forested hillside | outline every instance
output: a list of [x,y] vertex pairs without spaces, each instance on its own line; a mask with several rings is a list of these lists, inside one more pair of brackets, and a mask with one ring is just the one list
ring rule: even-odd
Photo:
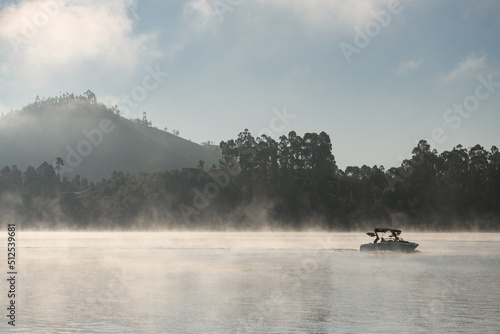
[[464,229],[498,230],[500,226],[500,153],[496,146],[487,151],[479,145],[469,148],[458,145],[450,151],[438,153],[423,140],[412,150],[412,158],[403,162],[402,166],[386,169],[381,166],[348,167],[344,170],[337,168],[329,136],[325,133],[307,133],[302,137],[292,132],[276,141],[268,137],[254,138],[246,129],[235,138],[221,143],[222,158],[219,164],[210,168],[204,166],[166,171],[132,174],[115,171],[107,178],[94,182],[83,176],[66,177],[59,175],[65,161],[59,161],[54,165],[45,162],[37,168],[30,166],[23,172],[15,166],[3,168],[0,172],[0,206],[4,219],[14,219],[22,223],[25,228],[79,228],[83,229],[120,228],[134,229],[155,228],[255,229],[264,227],[294,229],[314,227],[345,230],[386,225],[437,230]]
[[202,146],[179,137],[176,130],[171,133],[153,126],[145,112],[141,118],[127,119],[120,115],[120,111],[116,106],[109,108],[97,101],[93,92],[87,91],[84,95],[62,94],[58,97],[38,98],[32,103],[21,109],[12,111],[0,118],[0,166],[15,166],[24,171],[29,165],[38,166],[46,161],[54,165],[57,157],[63,158],[65,164],[59,172],[64,176],[72,177],[80,175],[94,181],[110,175],[112,171],[117,170],[127,173],[151,172],[197,166],[201,159],[209,166],[219,161],[220,153],[211,146]]

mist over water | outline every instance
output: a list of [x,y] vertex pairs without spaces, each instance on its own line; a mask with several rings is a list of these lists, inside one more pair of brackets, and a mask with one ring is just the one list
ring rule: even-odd
[[[109,232],[21,232],[19,236],[18,263],[17,332],[80,332],[257,333],[312,332],[316,333],[351,332],[355,333],[446,332],[453,333],[496,332],[500,327],[500,233],[402,233],[406,240],[418,242],[420,251],[412,254],[358,252],[359,245],[370,241],[364,233],[290,232]],[[1,323],[0,330],[5,330],[7,323]]]

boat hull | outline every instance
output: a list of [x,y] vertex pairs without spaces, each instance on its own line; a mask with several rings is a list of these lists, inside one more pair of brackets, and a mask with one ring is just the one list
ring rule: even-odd
[[419,244],[412,242],[405,242],[385,241],[387,242],[372,243],[364,244],[360,246],[360,251],[384,251],[405,252],[413,252],[417,248]]

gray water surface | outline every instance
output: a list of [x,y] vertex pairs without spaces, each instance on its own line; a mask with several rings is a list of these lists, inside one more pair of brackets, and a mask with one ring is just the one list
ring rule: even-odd
[[[419,252],[410,254],[376,253],[358,252],[359,244],[371,241],[364,233],[279,233],[159,232],[155,233],[87,232],[19,232],[18,237],[18,284],[16,331],[56,333],[126,332],[209,333],[411,333],[419,332],[464,333],[500,333],[500,234],[434,233],[402,233],[405,239],[420,243]],[[0,332],[11,328],[5,319],[0,325]]]

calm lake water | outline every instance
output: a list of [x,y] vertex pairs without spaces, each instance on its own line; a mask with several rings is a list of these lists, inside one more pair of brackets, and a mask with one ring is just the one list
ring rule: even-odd
[[[55,333],[92,332],[243,333],[416,333],[420,332],[461,333],[500,333],[500,234],[434,233],[403,233],[403,238],[420,243],[419,252],[410,254],[359,253],[359,245],[372,240],[362,233],[238,233],[170,232],[144,233],[42,232],[18,232],[17,314],[15,331]],[[0,329],[3,333],[10,328],[4,315]],[[6,293],[2,293],[3,304],[7,307]]]

